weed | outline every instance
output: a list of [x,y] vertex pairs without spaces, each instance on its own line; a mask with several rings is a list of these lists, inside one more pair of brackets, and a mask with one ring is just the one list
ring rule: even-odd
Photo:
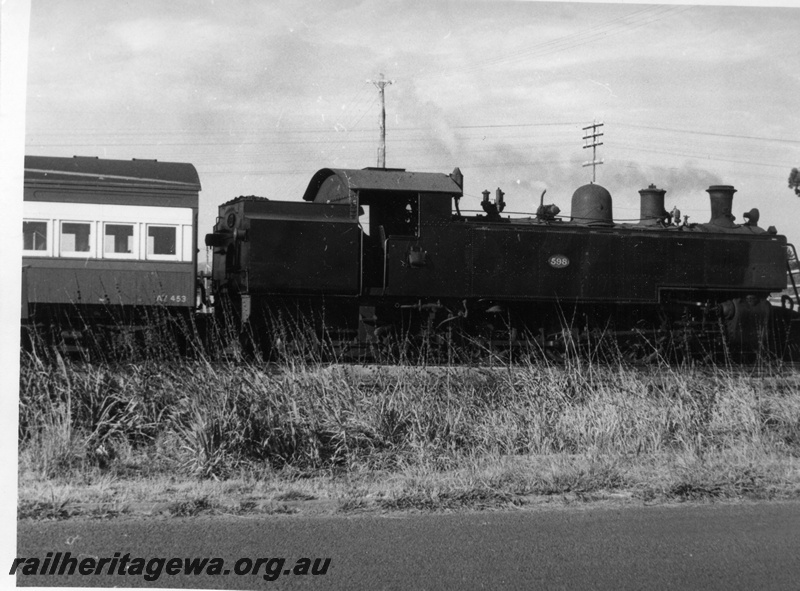
[[69,510],[67,501],[62,501],[57,503],[42,501],[35,501],[21,500],[18,505],[17,515],[19,520],[29,518],[40,520],[61,520],[70,518],[73,512]]
[[[443,509],[511,506],[527,495],[576,495],[591,498],[609,491],[633,489],[645,500],[664,498],[770,497],[798,490],[796,460],[800,455],[800,375],[790,370],[760,368],[761,376],[747,376],[734,366],[637,366],[597,361],[598,349],[592,358],[568,357],[559,365],[540,360],[493,368],[482,366],[328,366],[307,357],[288,357],[277,364],[209,356],[87,363],[59,355],[23,354],[21,364],[19,410],[19,471],[24,478],[54,482],[163,476],[210,481],[242,478],[252,483],[276,477],[287,484],[302,478],[335,478],[367,473],[419,478],[419,482],[385,495],[376,502],[383,508]],[[215,510],[208,498],[183,501],[170,509],[172,515],[188,515]],[[62,515],[66,507],[20,504],[21,514]],[[290,490],[274,500],[279,503],[315,498],[307,493]],[[483,475],[451,481],[451,474],[482,465]],[[533,463],[522,472],[497,468],[510,459]],[[364,495],[346,495],[342,511],[360,508]]]
[[217,504],[211,501],[206,497],[200,498],[185,500],[169,504],[166,509],[167,513],[172,516],[179,517],[192,517],[202,513],[204,514],[216,512]]
[[276,496],[274,500],[281,501],[304,501],[313,500],[317,498],[317,497],[311,494],[296,490],[290,490],[286,492]]

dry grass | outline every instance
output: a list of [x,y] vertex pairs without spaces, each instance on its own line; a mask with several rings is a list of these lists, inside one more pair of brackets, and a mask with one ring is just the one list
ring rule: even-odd
[[21,363],[19,452],[20,517],[61,518],[79,514],[106,517],[128,514],[188,515],[214,513],[483,508],[521,507],[552,500],[626,499],[641,503],[673,500],[796,497],[800,491],[800,374],[780,367],[765,368],[754,378],[733,367],[626,366],[622,363],[602,364],[577,358],[560,365],[532,361],[511,367],[369,367],[311,364],[295,359],[280,365],[197,357],[157,361],[78,363],[25,354]]

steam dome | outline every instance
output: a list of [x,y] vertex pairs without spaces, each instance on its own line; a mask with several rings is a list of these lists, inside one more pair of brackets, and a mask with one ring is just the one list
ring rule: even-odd
[[580,223],[597,224],[613,224],[612,199],[611,195],[608,190],[601,186],[596,184],[587,184],[578,188],[573,194],[571,204],[571,221],[575,221]]

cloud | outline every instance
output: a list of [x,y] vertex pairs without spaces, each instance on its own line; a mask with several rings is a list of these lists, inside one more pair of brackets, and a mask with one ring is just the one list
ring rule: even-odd
[[[607,121],[606,145],[599,155],[608,161],[597,173],[619,201],[636,208],[637,190],[653,181],[690,202],[720,175],[733,184],[749,183],[749,192],[757,196],[775,173],[777,191],[785,197],[785,174],[773,167],[786,158],[786,170],[793,166],[794,145],[763,142],[747,136],[785,137],[796,125],[796,100],[800,87],[793,60],[800,14],[796,9],[539,2],[414,2],[395,0],[354,0],[333,3],[314,0],[139,0],[132,2],[63,0],[32,4],[27,125],[29,141],[37,153],[93,153],[189,161],[216,175],[203,181],[234,193],[259,193],[253,182],[277,186],[298,184],[297,176],[329,164],[374,165],[377,140],[377,92],[367,81],[382,72],[397,83],[387,90],[388,164],[421,170],[448,170],[461,165],[469,187],[504,188],[510,201],[522,194],[536,200],[544,187],[561,206],[591,176],[581,165],[580,125],[557,130],[522,127],[530,123]],[[668,132],[670,128],[698,131],[691,135]],[[637,135],[623,124],[647,128]],[[686,172],[685,162],[697,162],[694,172]]]

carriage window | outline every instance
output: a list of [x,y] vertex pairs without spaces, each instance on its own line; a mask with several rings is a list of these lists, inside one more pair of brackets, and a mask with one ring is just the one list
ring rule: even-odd
[[64,254],[79,252],[90,252],[91,225],[89,223],[63,222],[61,226],[61,253]]
[[104,252],[108,254],[129,254],[133,252],[133,243],[134,229],[132,224],[105,224],[104,235]]
[[43,221],[23,221],[23,250],[28,251],[45,251],[47,248],[47,222]]
[[177,241],[176,237],[177,231],[177,227],[159,226],[148,226],[147,235],[147,255],[176,255],[176,245]]

